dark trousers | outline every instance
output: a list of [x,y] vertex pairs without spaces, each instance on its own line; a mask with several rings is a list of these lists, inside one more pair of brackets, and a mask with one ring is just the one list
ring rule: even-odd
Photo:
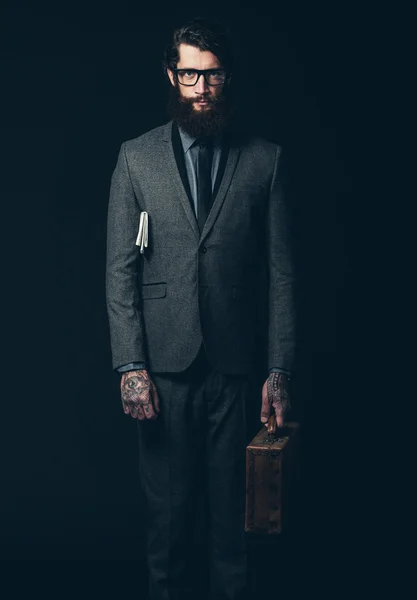
[[244,529],[246,421],[246,406],[251,386],[249,375],[225,375],[213,369],[207,361],[202,347],[197,358],[187,370],[180,373],[150,373],[159,393],[161,412],[156,421],[139,421],[139,462],[141,481],[146,503],[147,554],[149,575],[149,600],[183,600],[208,598],[212,600],[241,600],[246,594],[247,560]]

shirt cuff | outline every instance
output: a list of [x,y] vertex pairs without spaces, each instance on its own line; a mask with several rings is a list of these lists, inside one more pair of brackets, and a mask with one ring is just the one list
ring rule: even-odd
[[125,365],[120,366],[117,370],[119,373],[123,373],[129,371],[146,369],[146,363],[144,362],[133,362]]
[[273,373],[276,372],[284,374],[290,377],[291,373],[291,371],[282,368],[276,367],[274,367],[269,369],[269,373]]

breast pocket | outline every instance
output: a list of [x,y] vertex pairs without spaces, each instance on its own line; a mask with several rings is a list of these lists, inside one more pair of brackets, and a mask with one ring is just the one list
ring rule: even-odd
[[159,283],[142,284],[141,288],[142,298],[144,300],[148,300],[153,299],[162,298],[166,296],[166,287],[167,287],[165,282],[157,282]]

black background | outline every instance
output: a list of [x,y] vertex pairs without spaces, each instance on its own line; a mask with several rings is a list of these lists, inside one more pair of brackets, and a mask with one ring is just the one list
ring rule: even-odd
[[[294,383],[294,412],[304,425],[302,514],[294,536],[253,554],[257,590],[268,591],[277,585],[291,594],[343,565],[352,517],[341,439],[345,433],[347,373],[355,361],[356,342],[350,332],[356,316],[351,281],[363,168],[369,168],[369,109],[373,51],[370,10],[348,2],[254,3],[246,7],[224,2],[201,6],[183,3],[167,5],[120,1],[116,3],[3,3],[1,11],[2,103],[2,211],[4,331],[3,459],[1,503],[2,557],[10,572],[23,561],[32,576],[14,579],[15,590],[41,589],[57,599],[76,592],[86,595],[140,595],[144,588],[141,506],[136,469],[136,431],[134,422],[122,414],[117,377],[112,371],[104,291],[106,219],[109,183],[121,143],[165,122],[166,84],[160,64],[164,44],[173,27],[194,15],[218,16],[231,25],[241,60],[239,103],[255,131],[281,144],[287,157],[299,280],[299,346]],[[256,407],[252,429],[258,428]],[[56,595],[57,572],[62,573]],[[272,567],[278,561],[284,573]]]

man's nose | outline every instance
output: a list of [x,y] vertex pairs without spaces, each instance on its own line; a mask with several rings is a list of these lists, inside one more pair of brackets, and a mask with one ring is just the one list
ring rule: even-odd
[[196,84],[195,85],[195,92],[198,94],[202,94],[208,91],[209,87],[205,80],[204,74],[200,74],[199,78]]

